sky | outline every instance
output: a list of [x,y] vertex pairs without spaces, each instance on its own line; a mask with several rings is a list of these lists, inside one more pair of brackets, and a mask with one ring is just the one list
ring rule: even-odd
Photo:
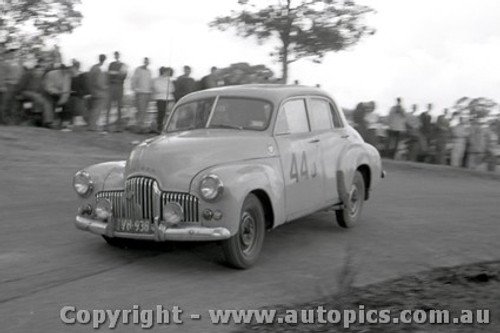
[[[368,37],[347,50],[328,54],[320,65],[305,59],[292,64],[289,70],[289,83],[296,80],[305,85],[321,85],[343,108],[353,108],[358,102],[374,100],[377,104],[377,113],[386,114],[397,97],[402,97],[404,105],[409,109],[412,104],[417,104],[421,113],[428,103],[434,103],[434,116],[452,106],[461,97],[488,97],[500,103],[500,0],[357,0],[356,3],[368,5],[377,12],[366,17],[366,23],[377,30],[376,34]],[[237,0],[83,0],[79,8],[83,15],[82,25],[72,33],[58,37],[57,42],[67,63],[73,58],[80,60],[84,71],[97,62],[98,54],[105,53],[111,62],[113,51],[120,51],[123,60],[131,70],[141,65],[143,57],[149,57],[155,76],[160,66],[171,66],[179,76],[184,65],[191,65],[193,78],[200,78],[208,73],[211,66],[226,67],[232,63],[247,62],[253,65],[264,64],[274,70],[277,77],[281,76],[281,67],[269,55],[275,45],[273,42],[259,45],[254,38],[240,38],[232,31],[222,32],[207,26],[217,16],[229,14],[230,10],[238,8]],[[255,4],[264,6],[275,0],[254,0]]]

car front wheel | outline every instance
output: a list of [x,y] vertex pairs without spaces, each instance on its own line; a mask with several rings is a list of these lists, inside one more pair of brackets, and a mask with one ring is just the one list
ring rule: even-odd
[[363,204],[365,197],[365,184],[363,176],[360,171],[356,171],[350,188],[347,189],[347,199],[343,203],[345,208],[335,211],[338,224],[343,228],[347,228],[351,227],[359,220],[362,210]]
[[253,265],[256,261],[261,251],[263,244],[265,232],[265,222],[264,211],[261,203],[255,195],[249,193],[243,204],[240,216],[239,229],[235,235],[228,239],[222,242],[223,251],[228,264],[236,268],[245,269]]

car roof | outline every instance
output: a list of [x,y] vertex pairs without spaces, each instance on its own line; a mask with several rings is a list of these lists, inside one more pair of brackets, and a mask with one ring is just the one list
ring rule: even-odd
[[296,85],[274,84],[248,84],[246,85],[225,86],[223,87],[213,88],[192,93],[182,98],[181,101],[184,102],[191,100],[208,97],[220,96],[262,98],[270,101],[276,104],[287,98],[306,95],[311,96],[318,96],[332,98],[324,91],[315,87]]

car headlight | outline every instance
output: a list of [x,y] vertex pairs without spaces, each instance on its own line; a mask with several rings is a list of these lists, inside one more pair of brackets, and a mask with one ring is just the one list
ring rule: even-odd
[[222,194],[224,189],[223,184],[219,177],[213,174],[206,176],[201,180],[199,189],[201,195],[204,200],[209,201],[214,201],[219,198]]
[[84,171],[80,171],[75,174],[75,175],[73,179],[73,187],[77,194],[83,197],[87,197],[92,193],[93,189],[93,182],[88,172]]

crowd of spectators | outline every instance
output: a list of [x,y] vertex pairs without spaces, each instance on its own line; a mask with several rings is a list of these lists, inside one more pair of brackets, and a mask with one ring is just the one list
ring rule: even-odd
[[[64,66],[59,49],[55,49],[38,58],[32,66],[26,66],[20,59],[18,50],[10,50],[0,55],[0,124],[6,125],[20,123],[26,116],[39,114],[40,125],[47,128],[68,130],[72,128],[75,118],[80,117],[84,120],[88,131],[122,131],[127,128],[135,131],[146,132],[152,130],[146,123],[146,117],[152,101],[156,104],[155,131],[160,131],[176,101],[194,91],[211,88],[228,84],[219,74],[217,67],[212,67],[207,75],[199,80],[192,79],[190,66],[183,66],[183,73],[174,80],[174,69],[162,65],[155,76],[149,67],[149,58],[143,58],[143,64],[130,73],[126,64],[120,61],[120,52],[113,52],[114,60],[105,68],[107,56],[103,54],[98,56],[98,62],[86,72],[80,71],[80,63],[76,60],[72,60],[71,65]],[[134,105],[136,110],[134,124],[129,127],[130,122],[123,119],[124,98],[128,87],[133,93]],[[116,110],[116,121],[110,124],[112,108]],[[105,123],[103,127],[99,120],[105,113]],[[130,81],[130,87],[125,86]]]
[[[15,124],[21,122],[24,117],[37,116],[41,126],[53,129],[71,130],[77,119],[83,119],[84,128],[90,131],[122,131],[126,129],[140,132],[161,131],[168,116],[176,101],[191,92],[220,86],[246,83],[269,82],[272,73],[263,65],[253,66],[251,74],[245,75],[246,64],[233,64],[229,73],[212,67],[207,75],[198,80],[192,78],[190,66],[184,66],[181,74],[174,81],[174,68],[161,66],[155,76],[151,70],[149,58],[144,58],[142,65],[129,72],[128,66],[120,60],[120,52],[114,52],[112,62],[105,66],[107,55],[98,55],[98,62],[86,72],[80,71],[80,64],[76,59],[65,67],[59,48],[38,55],[31,67],[21,62],[18,49],[0,53],[0,124]],[[401,98],[397,98],[395,105],[391,107],[387,116],[377,116],[376,105],[373,101],[359,103],[351,115],[353,124],[365,140],[377,147],[384,157],[449,165],[474,169],[486,164],[488,170],[494,170],[500,149],[500,119],[496,118],[485,119],[471,113],[457,112],[451,113],[446,108],[433,120],[433,105],[429,103],[421,114],[415,104],[407,111]],[[133,93],[133,102],[136,112],[133,122],[123,117],[124,99],[128,87]],[[156,105],[156,115],[153,128],[145,121],[152,102]],[[116,121],[111,123],[111,109],[116,110]],[[104,114],[106,119],[103,125],[100,120]]]
[[449,109],[445,109],[433,120],[433,104],[427,104],[425,109],[419,114],[418,105],[413,104],[408,112],[405,108],[401,98],[397,98],[395,104],[391,107],[387,116],[379,116],[375,111],[375,102],[365,102],[359,103],[351,114],[351,118],[354,126],[365,140],[376,147],[386,158],[464,167],[472,169],[485,168],[490,171],[494,171],[497,164],[497,158],[500,154],[500,119],[498,115],[487,117],[479,116],[469,112],[459,111],[450,113]]

